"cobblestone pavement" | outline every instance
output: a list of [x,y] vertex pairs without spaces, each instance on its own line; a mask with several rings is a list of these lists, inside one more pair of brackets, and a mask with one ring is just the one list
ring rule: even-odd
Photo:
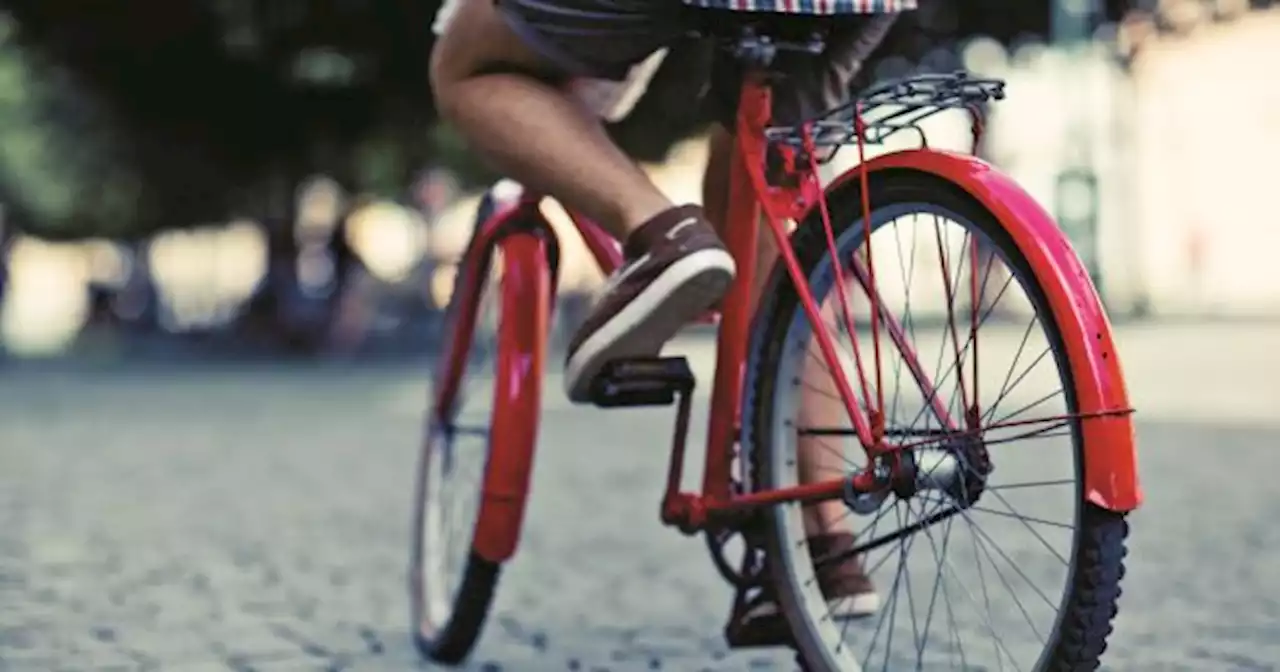
[[[143,372],[5,372],[0,378],[0,671],[105,670],[420,670],[408,641],[403,587],[410,483],[417,417],[408,411],[422,395],[414,370],[280,369],[151,368]],[[726,652],[718,639],[730,594],[712,570],[701,544],[660,527],[655,514],[666,453],[668,411],[596,412],[552,404],[546,414],[525,543],[501,584],[497,609],[470,670],[790,670],[786,654]],[[1280,499],[1275,493],[1280,423],[1261,414],[1183,422],[1157,405],[1140,425],[1146,506],[1135,518],[1130,570],[1108,665],[1113,670],[1271,670],[1280,658]],[[1237,384],[1275,390],[1275,378],[1254,377]]]

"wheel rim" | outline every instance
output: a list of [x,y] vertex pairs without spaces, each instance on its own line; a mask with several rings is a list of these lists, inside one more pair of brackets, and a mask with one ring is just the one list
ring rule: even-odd
[[[1071,406],[1063,355],[1045,329],[1023,278],[978,227],[936,204],[910,203],[882,208],[871,213],[878,290],[903,330],[948,409],[964,408],[967,397],[978,400],[985,447],[996,466],[979,501],[950,518],[866,553],[863,561],[882,598],[878,614],[857,621],[836,618],[822,593],[805,542],[803,513],[798,503],[777,507],[774,520],[780,542],[774,559],[793,583],[795,606],[830,669],[953,669],[985,664],[988,669],[1039,669],[1053,642],[1074,572],[1073,562],[1081,500],[1078,422],[1060,419],[1076,409],[1046,408],[1047,404]],[[812,331],[803,312],[797,311],[782,349],[774,392],[768,489],[798,484],[798,460],[802,364],[808,357]],[[899,443],[919,445],[914,454],[959,443],[944,443],[938,421],[891,341],[880,359],[886,388],[885,414],[888,433],[901,428]],[[997,327],[996,346],[986,346],[986,336],[948,328],[958,320],[952,309],[932,327],[909,313],[925,301],[916,286],[929,275],[917,267],[932,258],[934,283],[950,282],[940,293],[954,310],[961,278],[977,287],[979,310],[969,312],[975,325]],[[849,517],[860,544],[872,543],[947,508],[950,495],[928,491],[902,501],[892,494],[872,515]],[[815,299],[837,300],[831,259],[826,255],[811,280]],[[978,239],[994,250],[996,263],[982,263],[980,273],[968,272],[970,243]],[[845,230],[836,243],[842,259],[849,259],[865,238],[860,225]],[[835,448],[852,464],[865,460],[855,438],[837,437]],[[854,299],[852,313],[860,335],[869,330],[869,306]],[[849,356],[853,351],[848,333],[833,333],[839,349]],[[1025,538],[1008,547],[996,533],[1021,531]],[[859,338],[864,363],[873,349],[869,338]],[[1027,389],[1052,377],[1055,391]],[[971,376],[966,358],[973,349],[980,354]],[[1020,512],[1020,505],[1038,498],[1031,513]],[[846,369],[856,390],[858,375],[852,365]],[[1047,558],[1017,564],[1038,551]],[[1035,444],[1033,453],[1013,453],[1027,444]],[[911,408],[906,392],[914,392],[917,408]],[[953,391],[948,399],[943,388],[949,378]],[[1020,306],[1006,295],[1022,293]],[[1011,366],[997,367],[1000,353]]]
[[[422,634],[430,638],[450,621],[471,548],[488,448],[494,384],[493,367],[496,361],[498,306],[493,290],[499,283],[487,281],[481,289],[475,316],[475,324],[466,358],[466,367],[447,413],[437,417],[429,410],[423,448],[419,515],[416,519],[414,571],[416,619]],[[431,409],[435,408],[439,391],[433,387]]]

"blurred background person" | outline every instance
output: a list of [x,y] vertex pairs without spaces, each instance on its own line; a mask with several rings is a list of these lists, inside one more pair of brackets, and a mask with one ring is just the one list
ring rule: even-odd
[[[438,124],[425,85],[433,5],[301,3],[296,12],[262,12],[251,3],[144,2],[135,6],[148,17],[60,0],[11,4],[0,23],[0,85],[7,104],[0,130],[0,198],[11,213],[3,235],[8,247],[24,236],[73,246],[77,240],[107,240],[126,247],[122,288],[91,280],[88,315],[98,328],[140,329],[151,322],[170,333],[251,348],[277,348],[308,356],[388,350],[429,350],[431,326],[448,301],[452,272],[474,219],[475,198],[496,177],[477,165],[449,129]],[[1177,188],[1188,176],[1167,169],[1245,162],[1244,148],[1269,152],[1277,133],[1262,111],[1274,108],[1275,86],[1266,69],[1278,29],[1274,3],[1252,0],[1196,0],[1014,3],[976,0],[965,7],[932,0],[897,25],[860,84],[913,72],[965,68],[1010,79],[1011,98],[994,109],[980,153],[1012,174],[1058,217],[1117,316],[1159,314],[1269,314],[1280,311],[1280,291],[1243,275],[1260,252],[1260,185],[1228,171],[1194,173],[1199,190]],[[632,113],[609,129],[668,192],[696,200],[695,177],[705,158],[681,143],[706,128],[707,111],[687,102],[701,96],[698,51],[667,59]],[[601,281],[566,222],[548,208],[562,233],[561,322],[572,326]],[[242,273],[217,295],[218,328],[174,326],[168,316],[178,276],[193,307],[199,274]],[[256,276],[257,242],[244,242],[245,260],[154,265],[156,240],[167,256],[199,255],[194,245],[223,250],[219,231],[235,222],[251,222],[266,245],[266,269]],[[1248,82],[1227,135],[1211,130],[1197,101],[1213,100],[1216,85],[1225,80]],[[962,147],[968,130],[953,124],[936,136]],[[119,302],[140,316],[119,321],[107,304]],[[46,248],[19,245],[30,269]],[[852,152],[842,152],[827,172],[848,167]],[[413,212],[412,224],[399,223],[394,207]],[[233,287],[252,286],[248,301],[236,298]],[[180,78],[165,64],[182,64]],[[182,230],[211,231],[181,238]]]

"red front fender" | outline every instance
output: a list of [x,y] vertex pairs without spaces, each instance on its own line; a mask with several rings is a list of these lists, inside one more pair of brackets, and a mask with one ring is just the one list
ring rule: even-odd
[[499,325],[495,399],[491,419],[488,457],[473,544],[474,553],[491,562],[500,563],[513,557],[519,541],[530,485],[540,417],[542,380],[553,288],[546,240],[534,233],[517,232],[502,239],[501,317]]
[[[906,169],[934,175],[963,189],[1000,221],[1032,268],[1047,297],[1050,308],[1062,334],[1075,383],[1079,412],[1088,416],[1082,423],[1085,458],[1085,490],[1088,501],[1112,511],[1133,511],[1143,500],[1138,478],[1134,427],[1131,414],[1116,412],[1131,409],[1108,318],[1090,278],[1070,244],[1050,215],[1022,187],[987,163],[972,156],[934,150],[920,149],[890,153],[870,160],[866,165],[872,173],[888,169]],[[838,177],[827,187],[828,195],[845,188],[857,188],[862,168],[857,166]]]
[[[539,199],[520,192],[493,204],[494,211],[478,224],[459,269],[456,303],[460,312],[455,317],[463,330],[441,361],[450,375],[442,379],[446,390],[440,394],[436,412],[442,414],[454,404],[454,393],[469,369],[456,363],[466,362],[485,282],[497,281],[500,307],[495,368],[495,389],[490,419],[488,455],[472,545],[475,555],[498,565],[512,557],[518,546],[530,484],[539,425],[548,322],[554,303],[559,247],[554,228],[538,212]],[[497,280],[487,279],[493,263],[501,263],[501,272]],[[492,254],[496,248],[504,253],[499,256]]]

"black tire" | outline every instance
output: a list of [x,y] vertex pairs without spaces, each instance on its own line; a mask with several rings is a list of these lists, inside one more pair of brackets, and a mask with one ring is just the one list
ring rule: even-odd
[[452,616],[441,628],[431,633],[424,632],[422,619],[415,616],[414,644],[422,656],[436,663],[453,666],[463,663],[472,652],[487,619],[501,571],[501,566],[473,555],[468,558]]
[[[1061,672],[1097,669],[1116,615],[1124,570],[1128,526],[1124,515],[1097,508],[1084,499],[1083,486],[1077,486],[1077,526],[1070,556],[1073,561],[1055,627],[1039,660],[1038,670]],[[1045,325],[1064,389],[1068,409],[1076,411],[1075,387],[1060,329],[1053,320],[1041,285],[997,218],[968,194],[938,177],[910,170],[883,171],[870,177],[870,201],[875,209],[913,203],[929,204],[956,213],[981,230],[998,248],[1007,265],[1017,274]],[[750,452],[750,482],[758,489],[768,489],[774,481],[771,473],[773,407],[777,372],[789,326],[802,307],[785,269],[780,262],[774,269],[753,327],[744,398],[744,448]],[[798,606],[796,582],[782,563],[773,562],[772,567],[782,607],[791,625],[799,655],[808,670],[835,672]],[[829,256],[821,215],[815,214],[798,227],[791,240],[802,269],[809,278]],[[833,230],[837,239],[852,227],[862,228],[861,186],[853,180],[828,196]],[[765,545],[769,557],[777,557],[783,540],[778,508],[769,511]],[[1082,474],[1085,459],[1078,420],[1072,423],[1075,455]]]
[[[414,644],[421,655],[432,662],[448,665],[459,665],[467,659],[478,640],[488,616],[501,572],[501,565],[486,560],[471,552],[467,556],[448,617],[442,622],[433,622],[425,603],[429,591],[441,588],[427,585],[422,568],[422,557],[424,526],[421,516],[424,516],[428,462],[428,449],[424,447],[420,465],[416,493],[414,525],[412,535],[410,581],[410,597]],[[432,437],[428,436],[426,442],[432,441]]]

